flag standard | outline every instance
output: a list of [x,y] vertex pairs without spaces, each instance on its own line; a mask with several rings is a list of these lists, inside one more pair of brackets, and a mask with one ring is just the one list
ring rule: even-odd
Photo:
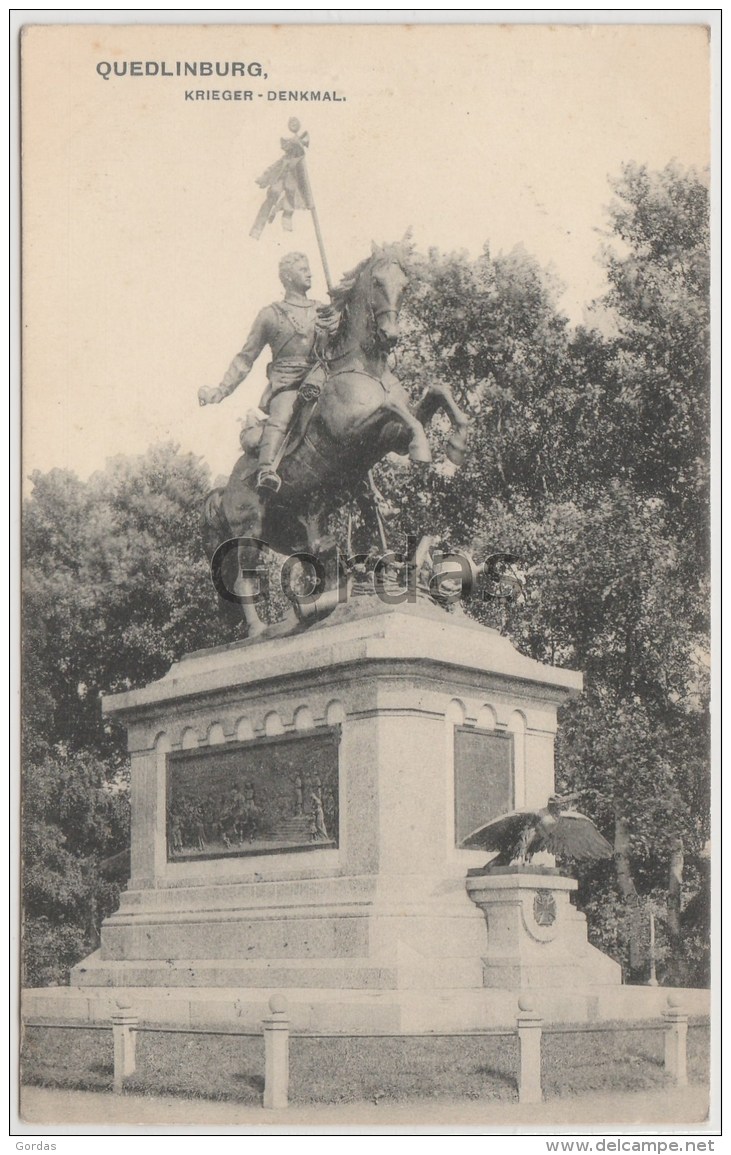
[[304,164],[305,151],[310,141],[307,132],[280,139],[284,155],[268,168],[256,182],[259,187],[266,189],[266,196],[250,232],[252,237],[259,240],[267,223],[273,222],[278,213],[282,212],[282,226],[291,232],[293,212],[298,209],[312,209],[308,178]]
[[283,155],[268,168],[256,182],[258,186],[266,190],[266,196],[249,234],[255,239],[260,239],[266,225],[272,222],[281,211],[283,228],[291,232],[293,213],[299,209],[306,209],[311,212],[328,290],[332,290],[332,283],[306,165],[306,151],[309,144],[309,133],[300,131],[300,123],[295,117],[287,123],[292,136],[280,139]]

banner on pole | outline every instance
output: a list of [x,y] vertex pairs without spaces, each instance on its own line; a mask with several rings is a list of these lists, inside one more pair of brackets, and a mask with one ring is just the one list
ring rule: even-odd
[[293,136],[281,139],[281,145],[284,155],[268,168],[255,183],[268,191],[250,232],[252,238],[259,239],[267,223],[272,223],[281,211],[283,228],[291,232],[293,215],[296,209],[312,209],[312,199],[305,164],[305,154],[310,140],[307,132],[299,132],[300,125],[296,119],[291,119],[288,126]]

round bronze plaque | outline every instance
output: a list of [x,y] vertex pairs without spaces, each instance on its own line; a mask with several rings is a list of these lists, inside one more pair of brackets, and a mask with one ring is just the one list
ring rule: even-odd
[[538,891],[534,897],[533,912],[536,923],[540,926],[550,926],[555,922],[557,914],[556,902],[552,893],[545,891]]

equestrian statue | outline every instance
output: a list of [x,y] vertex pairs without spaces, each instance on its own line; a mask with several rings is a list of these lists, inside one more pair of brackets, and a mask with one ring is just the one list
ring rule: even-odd
[[[325,552],[327,517],[354,499],[367,516],[381,497],[369,483],[370,469],[388,453],[408,454],[413,462],[428,463],[433,458],[423,425],[442,409],[451,419],[453,430],[445,451],[455,466],[463,462],[468,421],[445,384],[429,384],[415,406],[387,363],[398,338],[401,301],[407,282],[407,243],[378,246],[333,289],[331,308],[305,303],[310,273],[306,262],[298,253],[284,259],[279,269],[285,289],[285,300],[260,312],[248,340],[217,388],[199,390],[200,404],[216,403],[228,396],[248,372],[256,356],[268,344],[273,354],[261,407],[270,414],[267,423],[249,420],[242,433],[243,452],[225,488],[214,490],[205,502],[204,527],[207,552],[212,558],[223,541],[240,538],[261,540],[278,552],[288,554],[303,550],[316,555]],[[241,606],[251,635],[264,628],[247,596]]]
[[279,271],[285,297],[260,311],[248,337],[218,386],[199,389],[200,405],[220,403],[244,380],[259,355],[269,346],[268,383],[260,404],[267,421],[250,414],[241,434],[242,453],[226,485],[211,492],[205,500],[203,519],[205,547],[215,569],[233,571],[216,584],[226,610],[244,618],[250,637],[263,631],[252,594],[255,586],[251,578],[264,545],[287,556],[302,551],[321,558],[335,547],[327,532],[328,518],[354,501],[367,521],[379,527],[382,548],[386,546],[383,528],[383,500],[372,480],[371,470],[387,453],[407,454],[413,462],[428,463],[433,458],[424,427],[439,410],[447,413],[453,427],[445,452],[455,466],[463,462],[468,422],[445,383],[428,384],[414,405],[388,363],[399,337],[399,315],[408,279],[411,245],[408,236],[396,244],[372,245],[372,251],[334,287],[331,283],[304,163],[305,134],[297,135],[298,121],[289,121],[295,135],[281,142],[286,155],[259,180],[269,191],[252,234],[258,236],[264,221],[281,210],[287,224],[289,210],[304,205],[311,207],[330,297],[329,306],[310,300],[311,273],[306,255],[292,252],[280,260]]

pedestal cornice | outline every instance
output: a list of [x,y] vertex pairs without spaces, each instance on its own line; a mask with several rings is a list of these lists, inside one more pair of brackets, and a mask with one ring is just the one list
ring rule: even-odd
[[377,670],[380,674],[396,676],[418,669],[421,676],[450,674],[451,678],[488,685],[507,682],[558,704],[582,691],[583,678],[579,672],[549,666],[520,654],[506,637],[461,615],[450,615],[422,605],[386,606],[377,601],[364,607],[345,606],[320,625],[282,637],[265,637],[186,655],[161,679],[145,687],[104,697],[102,705],[104,715],[121,717],[154,710],[157,706],[264,685],[284,684],[307,675],[309,679],[332,681],[347,670],[357,666],[359,677]]

